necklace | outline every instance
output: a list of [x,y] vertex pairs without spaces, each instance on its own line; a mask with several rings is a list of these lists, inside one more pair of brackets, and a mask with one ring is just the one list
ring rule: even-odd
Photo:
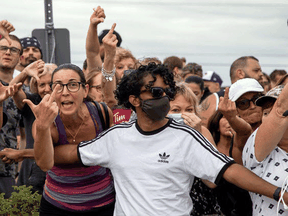
[[65,128],[66,130],[67,128],[67,130],[72,137],[73,139],[73,143],[77,142],[76,141],[76,135],[77,137],[79,130],[80,132],[80,129],[84,122],[84,117],[82,121],[82,122],[77,131],[75,135],[72,135],[72,134],[69,129],[65,126],[64,121],[63,124]]

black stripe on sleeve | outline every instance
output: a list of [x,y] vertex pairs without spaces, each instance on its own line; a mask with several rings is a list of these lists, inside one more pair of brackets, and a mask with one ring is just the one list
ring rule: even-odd
[[89,166],[86,166],[83,162],[81,158],[79,147],[81,146],[79,146],[80,142],[77,146],[77,155],[80,162],[83,166],[87,167]]
[[224,172],[228,169],[231,165],[237,163],[234,161],[230,161],[230,162],[224,165],[218,174],[216,179],[214,183],[217,185],[218,185],[223,177]]
[[174,122],[169,126],[175,129],[179,129],[188,133],[196,139],[201,146],[202,144],[203,148],[204,148],[216,157],[220,159],[222,161],[226,163],[230,162],[232,160],[226,155],[221,153],[214,147],[212,143],[211,143],[199,132],[193,128],[189,126],[185,125],[173,124]]

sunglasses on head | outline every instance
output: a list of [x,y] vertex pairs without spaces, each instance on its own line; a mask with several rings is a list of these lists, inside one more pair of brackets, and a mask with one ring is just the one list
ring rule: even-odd
[[172,89],[170,88],[165,88],[165,89],[161,87],[148,87],[150,88],[141,91],[140,94],[144,93],[145,92],[150,92],[152,94],[153,98],[159,98],[163,96],[164,94],[165,93],[170,99],[174,97],[174,94]]
[[255,106],[255,102],[260,96],[261,98],[262,94],[257,94],[259,95],[256,95],[250,99],[245,99],[238,101],[234,102],[236,103],[236,107],[240,109],[241,110],[245,110],[249,108],[250,106],[250,101],[252,101]]

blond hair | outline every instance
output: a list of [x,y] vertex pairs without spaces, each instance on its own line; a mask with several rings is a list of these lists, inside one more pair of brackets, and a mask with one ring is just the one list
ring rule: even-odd
[[[45,64],[44,69],[44,71],[40,74],[38,76],[39,78],[43,76],[48,74],[52,75],[52,73],[57,67],[57,65],[52,63],[50,64]],[[31,93],[35,93],[38,94],[37,82],[35,78],[33,76],[30,81],[30,89]]]
[[128,49],[120,48],[122,47],[117,47],[116,51],[115,60],[114,59],[115,66],[121,61],[124,59],[129,58],[131,58],[135,64],[135,69],[136,67],[136,65],[138,61],[137,60],[133,55]]
[[177,88],[177,92],[175,98],[180,95],[182,95],[187,102],[192,105],[196,115],[199,116],[198,100],[195,94],[194,93],[185,82],[179,82],[177,83],[176,84]]

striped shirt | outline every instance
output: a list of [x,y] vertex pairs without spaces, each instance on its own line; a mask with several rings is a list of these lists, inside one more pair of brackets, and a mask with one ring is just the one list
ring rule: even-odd
[[[90,210],[94,208],[101,207],[114,202],[115,197],[115,193],[112,178],[109,169],[103,167],[97,166],[85,167],[80,164],[72,164],[70,165],[57,165],[47,172],[43,195],[46,200],[55,206],[66,210],[75,211],[83,211]],[[64,126],[59,115],[58,115],[55,121],[59,135],[59,141],[56,145],[68,144],[67,138]],[[94,125],[97,132],[96,137],[102,130],[102,125],[95,107],[89,103],[86,104],[90,113],[93,117]],[[99,130],[96,126],[95,119],[99,125]]]

